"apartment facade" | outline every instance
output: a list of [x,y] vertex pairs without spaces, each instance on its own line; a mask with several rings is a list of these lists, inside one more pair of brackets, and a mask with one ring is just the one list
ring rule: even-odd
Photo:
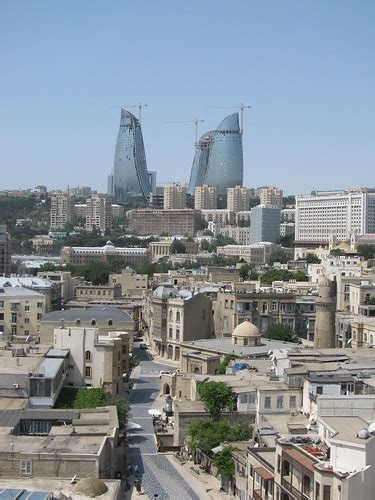
[[198,229],[203,228],[201,216],[201,212],[193,209],[173,209],[161,210],[144,208],[146,209],[134,209],[127,212],[129,226],[129,230],[140,235],[159,235],[163,233],[167,234],[171,236],[178,235],[185,235],[194,236]]
[[45,295],[22,287],[2,287],[0,290],[0,330],[6,338],[16,335],[27,336],[36,336],[37,334],[42,316],[45,311],[46,301]]
[[344,191],[316,191],[310,195],[296,196],[296,242],[308,244],[321,244],[336,241],[348,241],[354,236],[360,236],[375,233],[375,193],[370,193],[363,189],[353,189]]
[[65,225],[69,223],[73,223],[74,219],[74,202],[73,197],[71,197],[69,193],[57,193],[52,196],[51,201],[50,226],[50,230],[55,230],[60,228],[64,228]]
[[232,211],[236,213],[236,212],[245,211],[249,210],[250,192],[248,188],[240,186],[236,186],[227,189],[227,209]]
[[215,210],[217,207],[217,188],[213,186],[209,186],[205,184],[206,185],[195,187],[194,194],[194,208],[198,210]]
[[267,242],[276,243],[280,237],[280,210],[277,206],[267,205],[258,205],[251,210],[250,235],[251,243]]
[[91,232],[95,229],[103,234],[110,230],[112,226],[112,214],[111,199],[104,195],[98,195],[90,197],[86,201],[86,231]]
[[183,209],[187,207],[187,186],[182,185],[178,183],[172,183],[174,184],[164,187],[163,209]]
[[10,235],[7,231],[5,225],[0,225],[0,276],[8,276],[11,272],[11,242]]
[[260,205],[272,205],[276,206],[281,210],[283,207],[283,190],[276,187],[270,186],[259,187],[256,191],[258,196],[260,200]]

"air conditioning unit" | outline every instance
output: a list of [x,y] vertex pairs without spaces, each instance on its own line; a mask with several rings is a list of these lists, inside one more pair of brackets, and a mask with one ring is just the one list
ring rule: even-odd
[[13,389],[19,389],[19,384],[15,383],[13,385]]

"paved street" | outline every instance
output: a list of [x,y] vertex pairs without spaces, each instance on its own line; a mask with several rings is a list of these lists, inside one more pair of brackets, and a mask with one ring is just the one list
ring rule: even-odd
[[130,459],[133,465],[138,465],[140,473],[141,483],[146,495],[151,499],[158,493],[160,500],[173,499],[187,500],[192,499],[199,500],[200,496],[196,494],[171,463],[166,456],[157,453],[156,444],[153,430],[152,417],[148,414],[148,410],[155,405],[155,400],[158,396],[160,389],[159,371],[163,369],[170,369],[172,367],[151,361],[146,350],[135,349],[136,353],[140,360],[139,377],[131,379],[134,383],[131,399],[131,416],[130,421],[139,424],[143,428],[130,432]]

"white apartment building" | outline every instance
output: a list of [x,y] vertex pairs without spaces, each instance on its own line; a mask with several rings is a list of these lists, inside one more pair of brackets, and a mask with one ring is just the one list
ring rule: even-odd
[[226,225],[232,225],[234,222],[234,213],[232,210],[224,209],[216,209],[212,210],[203,210],[201,211],[202,217],[207,223],[211,221],[216,222],[224,223]]
[[236,212],[243,211],[247,211],[249,208],[250,193],[248,188],[239,186],[227,189],[227,209]]
[[204,185],[202,186],[196,186],[194,193],[194,208],[198,210],[212,210],[217,208],[217,189],[213,186]]
[[103,234],[112,227],[112,217],[111,200],[106,196],[99,196],[93,196],[87,199],[86,202],[87,207],[86,212],[86,231],[92,232],[95,228]]
[[370,193],[363,189],[353,189],[342,191],[336,191],[314,192],[310,195],[296,196],[296,242],[326,243],[333,241],[348,241],[354,236],[360,236],[366,234],[375,233],[375,193]]
[[163,209],[183,209],[187,207],[187,185],[182,185],[178,183],[172,183],[174,184],[164,187],[164,194]]
[[218,230],[218,232],[222,235],[231,238],[241,245],[249,245],[250,243],[250,227],[242,227],[226,226]]

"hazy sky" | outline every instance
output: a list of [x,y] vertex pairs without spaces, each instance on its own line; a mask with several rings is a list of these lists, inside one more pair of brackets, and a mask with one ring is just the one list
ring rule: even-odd
[[149,170],[157,170],[159,182],[188,181],[193,155],[194,131],[190,123],[166,124],[168,120],[189,120],[197,116],[205,118],[199,133],[215,128],[230,109],[206,109],[210,106],[232,106],[244,101],[255,107],[246,113],[244,143],[245,185],[253,187],[270,183],[282,187],[286,193],[304,193],[312,189],[337,188],[375,184],[374,122],[375,106],[375,2],[368,0],[298,0],[294,1],[210,0],[110,0],[0,0],[0,188],[29,187],[39,184],[55,187],[86,185],[105,191],[107,174],[111,171],[119,122],[119,110],[109,107],[133,104],[141,100],[149,105],[144,114],[143,131]]

